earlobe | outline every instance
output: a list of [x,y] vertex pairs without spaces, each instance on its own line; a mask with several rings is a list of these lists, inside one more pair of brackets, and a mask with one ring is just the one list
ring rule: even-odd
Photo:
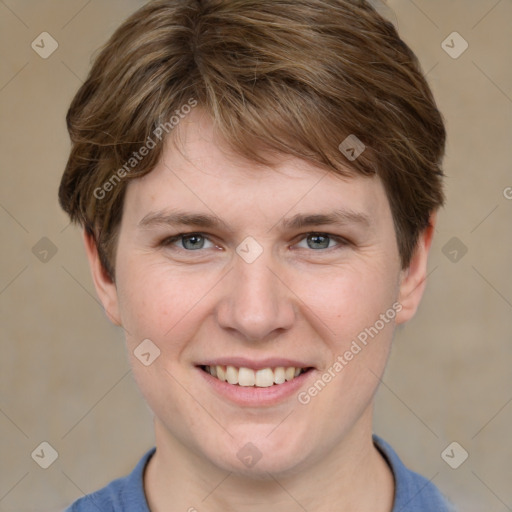
[[406,322],[414,316],[422,298],[426,285],[428,256],[431,246],[437,218],[437,212],[433,212],[430,217],[429,224],[419,236],[416,248],[411,259],[409,266],[402,271],[401,279],[399,289],[399,301],[402,306],[401,310],[396,317],[396,323],[401,324]]
[[118,299],[116,286],[101,262],[98,251],[95,239],[85,228],[83,231],[83,238],[86,252],[93,280],[97,294],[104,308],[105,313],[113,324],[120,326],[121,322],[119,311]]

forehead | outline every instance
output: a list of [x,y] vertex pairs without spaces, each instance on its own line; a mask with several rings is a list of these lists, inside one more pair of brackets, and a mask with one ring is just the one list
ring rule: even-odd
[[274,215],[282,217],[288,213],[292,215],[300,211],[317,212],[340,209],[371,218],[390,214],[388,202],[379,177],[367,177],[353,173],[349,176],[341,176],[304,160],[289,155],[264,153],[273,162],[271,166],[259,164],[233,152],[215,131],[211,119],[198,107],[184,119],[167,138],[160,161],[150,173],[129,183],[125,198],[125,212],[138,217],[138,222],[150,212],[185,206],[195,211],[231,216],[235,221],[242,214],[267,218],[270,222]]

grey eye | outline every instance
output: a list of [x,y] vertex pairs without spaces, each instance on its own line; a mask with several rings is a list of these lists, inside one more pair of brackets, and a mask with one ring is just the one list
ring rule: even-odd
[[331,240],[330,235],[313,233],[306,237],[308,248],[313,249],[324,249],[328,248]]
[[189,250],[193,250],[202,249],[205,243],[205,237],[199,234],[193,234],[189,235],[182,235],[182,243],[184,248]]

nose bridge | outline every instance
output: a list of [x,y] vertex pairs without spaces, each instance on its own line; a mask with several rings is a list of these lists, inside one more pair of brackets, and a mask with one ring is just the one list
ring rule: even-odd
[[237,256],[233,264],[233,268],[217,313],[217,317],[221,327],[238,331],[246,338],[252,340],[261,340],[271,335],[273,331],[290,328],[294,319],[294,310],[290,295],[284,285],[276,275],[278,271],[272,261],[271,250],[262,252],[253,262],[248,262],[242,257]]

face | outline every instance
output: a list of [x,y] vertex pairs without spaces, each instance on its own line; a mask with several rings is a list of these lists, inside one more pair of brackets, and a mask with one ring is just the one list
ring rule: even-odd
[[348,443],[370,434],[372,400],[388,356],[394,327],[412,316],[421,295],[430,234],[424,234],[410,268],[402,272],[389,204],[380,179],[357,176],[343,179],[293,157],[280,157],[275,168],[259,166],[231,153],[214,137],[210,121],[198,108],[180,123],[181,152],[169,143],[159,164],[151,173],[128,184],[117,248],[115,283],[109,282],[100,268],[94,246],[89,240],[88,251],[98,292],[111,319],[125,328],[128,351],[136,380],[155,417],[158,444],[180,444],[204,464],[250,475],[291,474],[347,448]]

